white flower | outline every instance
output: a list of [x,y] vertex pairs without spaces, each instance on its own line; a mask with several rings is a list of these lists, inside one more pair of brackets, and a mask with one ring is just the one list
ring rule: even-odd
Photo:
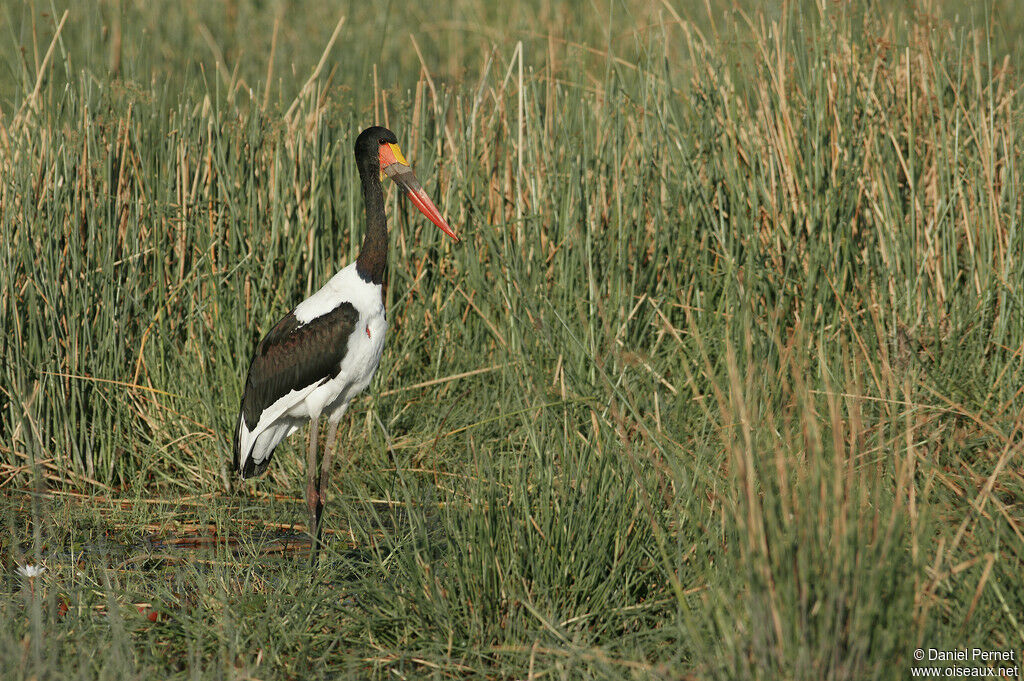
[[39,576],[46,570],[46,567],[42,565],[23,565],[16,568],[17,573],[25,577],[32,578]]

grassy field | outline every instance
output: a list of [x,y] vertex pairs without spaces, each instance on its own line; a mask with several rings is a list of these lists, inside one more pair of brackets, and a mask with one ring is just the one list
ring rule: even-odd
[[[450,7],[236,0],[170,3],[9,2],[0,11],[0,677],[14,679],[79,678],[910,679],[915,648],[1014,650],[1018,675],[1024,639],[1024,13],[1014,0],[992,2],[964,14],[958,3],[740,2],[501,3],[461,0]],[[230,443],[245,369],[257,341],[280,316],[356,255],[364,226],[351,142],[372,122],[394,128],[426,189],[464,240],[454,246],[390,189],[389,336],[379,374],[342,423],[322,568],[312,575],[302,548],[303,436],[285,443],[266,477],[242,485],[230,472]],[[26,563],[47,567],[31,580],[15,571]]]

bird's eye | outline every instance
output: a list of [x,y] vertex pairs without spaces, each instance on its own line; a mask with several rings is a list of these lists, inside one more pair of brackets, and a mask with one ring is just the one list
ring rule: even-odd
[[383,139],[379,139],[379,144],[382,145],[387,144],[387,141]]

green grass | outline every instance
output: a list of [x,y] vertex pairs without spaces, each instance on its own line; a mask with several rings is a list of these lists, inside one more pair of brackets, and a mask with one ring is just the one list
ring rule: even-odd
[[[24,2],[0,11],[0,494],[0,666],[6,678],[481,678],[907,679],[918,647],[1024,650],[1024,105],[1020,77],[1023,12],[1006,2],[957,18],[955,3],[877,10],[854,3],[798,2],[758,10],[731,3],[504,4],[467,0],[449,8],[235,1],[217,4],[73,3]],[[395,130],[421,181],[464,240],[454,246],[390,190],[389,339],[377,378],[344,419],[327,523],[332,536],[315,577],[301,552],[282,548],[281,530],[303,520],[301,435],[281,446],[266,477],[243,485],[230,472],[230,438],[249,355],[272,323],[357,254],[363,214],[350,146],[361,128],[377,121]],[[14,567],[43,562],[49,569],[30,583]]]

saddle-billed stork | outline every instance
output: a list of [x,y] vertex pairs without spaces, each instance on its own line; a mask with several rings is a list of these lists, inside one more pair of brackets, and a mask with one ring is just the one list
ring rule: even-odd
[[[389,249],[382,180],[386,174],[404,190],[417,208],[449,237],[459,240],[422,188],[398,146],[394,132],[377,126],[365,129],[356,140],[354,149],[366,211],[367,229],[357,260],[335,274],[321,289],[295,307],[268,332],[258,346],[249,367],[234,438],[234,465],[243,479],[264,473],[278,444],[310,420],[306,497],[314,563],[320,539],[320,519],[324,508],[336,430],[353,397],[366,388],[379,366],[387,325],[381,288]],[[318,418],[326,414],[329,426],[327,444],[318,466],[317,455]]]

